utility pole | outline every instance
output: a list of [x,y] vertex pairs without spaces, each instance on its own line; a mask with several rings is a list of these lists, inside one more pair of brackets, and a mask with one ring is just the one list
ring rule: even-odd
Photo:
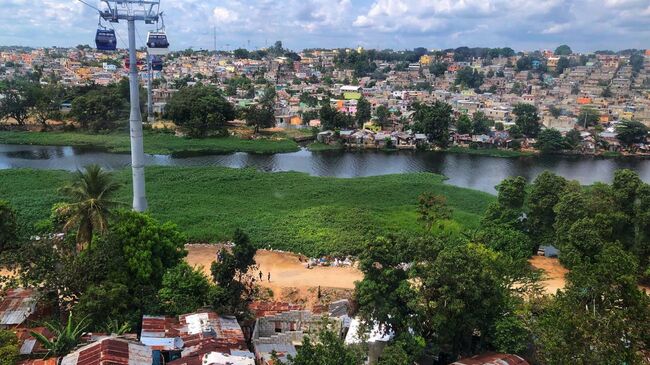
[[144,21],[147,25],[157,22],[160,15],[159,10],[159,0],[101,0],[106,4],[107,9],[100,11],[100,16],[109,22],[117,23],[121,20],[126,20],[128,25],[129,60],[130,110],[130,132],[132,167],[133,195],[133,211],[144,212],[148,208],[145,192],[145,181],[142,119],[139,101],[139,86],[136,51],[135,32],[135,21]]
[[153,111],[152,96],[152,76],[153,78],[152,61],[151,56],[147,50],[147,68],[148,72],[147,89],[147,115],[148,123],[153,123],[154,121]]

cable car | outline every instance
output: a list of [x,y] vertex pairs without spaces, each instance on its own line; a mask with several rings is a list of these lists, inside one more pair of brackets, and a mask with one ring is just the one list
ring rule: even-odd
[[[124,66],[126,70],[130,69],[130,59],[127,55],[125,58],[124,56]],[[138,59],[136,63],[137,63],[137,67],[139,68],[145,63],[140,59]]]
[[151,63],[151,67],[153,71],[162,71],[163,67],[163,62],[160,56],[152,56]]
[[116,46],[117,42],[114,29],[97,29],[96,38],[95,36],[96,48],[99,50],[108,51],[112,51],[116,50]]
[[167,39],[166,33],[163,31],[148,32],[147,41],[147,45],[149,54],[154,55],[164,55],[168,53],[169,43]]

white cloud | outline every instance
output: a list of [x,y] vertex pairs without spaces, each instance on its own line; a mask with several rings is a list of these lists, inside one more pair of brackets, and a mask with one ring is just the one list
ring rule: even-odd
[[239,19],[239,15],[235,12],[223,7],[215,7],[213,10],[213,17],[216,23],[227,24],[236,23]]

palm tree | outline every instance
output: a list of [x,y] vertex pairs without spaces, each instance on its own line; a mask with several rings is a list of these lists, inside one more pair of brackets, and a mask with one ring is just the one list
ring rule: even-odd
[[46,357],[57,357],[66,355],[75,348],[88,325],[86,318],[82,319],[76,323],[73,318],[72,312],[70,312],[65,326],[58,322],[47,322],[43,325],[53,334],[53,339],[51,340],[39,333],[32,331],[30,333],[43,347],[48,350]]
[[85,171],[77,171],[73,180],[59,191],[68,198],[68,202],[61,205],[56,211],[65,218],[64,231],[76,228],[77,232],[76,240],[78,250],[82,250],[92,239],[93,233],[105,233],[108,227],[108,219],[111,213],[112,209],[122,204],[112,199],[121,185],[114,181],[112,174],[103,170],[100,166],[92,164],[85,167]]

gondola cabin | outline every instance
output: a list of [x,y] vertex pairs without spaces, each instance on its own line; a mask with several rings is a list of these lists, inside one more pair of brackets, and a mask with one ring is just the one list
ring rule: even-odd
[[154,55],[164,55],[168,53],[169,43],[165,32],[149,32],[147,39],[147,46],[149,54]]
[[117,42],[115,32],[113,29],[98,29],[95,37],[96,47],[98,50],[107,51],[112,51],[116,50],[116,46]]
[[[130,59],[127,55],[127,57],[124,57],[124,66],[126,70],[130,69]],[[137,61],[137,65],[138,69],[144,64],[142,60],[138,59]]]
[[153,71],[162,71],[163,67],[163,63],[162,59],[158,56],[153,56],[151,60],[151,67]]

